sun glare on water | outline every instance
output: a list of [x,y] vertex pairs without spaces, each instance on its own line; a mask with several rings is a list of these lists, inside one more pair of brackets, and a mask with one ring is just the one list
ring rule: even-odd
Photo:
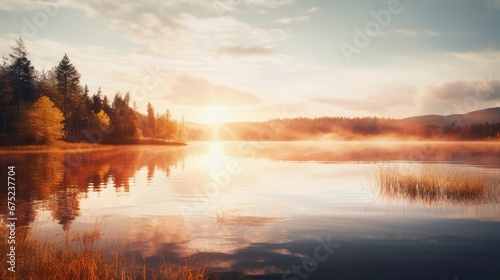
[[210,170],[223,170],[226,166],[227,160],[228,160],[223,149],[222,144],[217,141],[213,141],[210,145],[207,151],[205,159],[205,162],[207,166]]

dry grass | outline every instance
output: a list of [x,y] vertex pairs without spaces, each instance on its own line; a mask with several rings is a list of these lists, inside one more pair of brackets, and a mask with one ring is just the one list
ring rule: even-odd
[[466,167],[451,167],[427,166],[416,167],[412,166],[405,168],[393,165],[381,165],[375,172],[374,180],[379,193],[383,197],[394,199],[404,199],[411,202],[427,204],[447,203],[460,204],[479,204],[491,201],[497,201],[498,195],[498,182],[489,178],[482,173]]
[[[138,261],[134,260],[126,260],[123,253],[119,249],[114,252],[113,257],[105,256],[105,249],[102,245],[98,245],[101,234],[98,228],[85,232],[77,234],[73,237],[67,239],[66,244],[56,244],[49,242],[42,242],[35,240],[28,227],[18,227],[16,231],[16,261],[15,274],[7,270],[7,257],[6,253],[11,245],[7,243],[7,238],[0,239],[0,250],[2,254],[0,261],[4,264],[0,275],[0,279],[10,279],[51,280],[62,279],[85,280],[102,280],[121,279],[125,280],[140,279],[152,279],[201,280],[208,279],[206,267],[193,265],[188,262],[184,265],[166,264],[165,261],[159,269],[148,268],[144,259]],[[8,228],[1,222],[0,234],[8,237]]]

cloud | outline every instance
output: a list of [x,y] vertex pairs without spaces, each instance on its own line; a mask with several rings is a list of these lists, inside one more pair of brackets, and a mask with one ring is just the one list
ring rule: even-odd
[[299,16],[295,17],[284,17],[277,20],[276,21],[277,23],[284,24],[290,24],[294,22],[298,22],[305,21],[309,20],[309,16]]
[[307,100],[318,103],[331,105],[349,112],[355,111],[359,113],[353,115],[362,115],[394,117],[398,118],[411,116],[414,112],[415,103],[414,96],[418,90],[414,87],[388,84],[381,87],[377,93],[371,94],[364,97],[358,98],[328,97],[312,97]]
[[317,103],[328,104],[350,110],[359,111],[378,111],[381,107],[380,103],[375,102],[366,100],[358,99],[343,98],[321,97],[317,97],[311,98],[309,100]]
[[235,2],[240,2],[245,5],[252,6],[260,6],[268,8],[276,8],[281,6],[290,5],[296,3],[296,1],[292,0],[240,0],[242,1],[237,1]]
[[[118,1],[106,1],[90,0],[86,1],[62,0],[61,5],[75,9],[83,10],[89,16],[106,20],[109,28],[125,33],[127,38],[133,43],[137,45],[136,51],[140,53],[163,57],[181,57],[195,53],[206,53],[213,52],[213,41],[222,42],[229,44],[233,42],[252,45],[256,42],[260,43],[286,39],[288,35],[286,31],[273,28],[259,27],[242,21],[233,16],[222,17],[212,1],[182,0],[176,0],[164,2],[141,0],[128,2],[124,4]],[[271,8],[293,3],[289,0],[261,1],[257,0],[227,1],[218,1],[231,6],[258,6],[266,8]]]
[[58,1],[42,1],[22,0],[3,0],[0,9],[2,11],[29,11],[36,10],[40,9],[47,4],[53,6],[58,3],[56,2]]
[[444,54],[449,56],[466,62],[473,63],[476,65],[484,67],[491,66],[497,67],[500,62],[500,51],[495,50],[493,51],[489,51],[467,52],[453,52]]
[[275,53],[272,49],[263,47],[253,46],[223,46],[225,47],[220,47],[217,52],[218,55],[225,55],[237,57],[254,56],[263,56],[274,55]]
[[493,8],[500,9],[500,0],[487,0],[487,3],[489,7]]
[[483,108],[499,106],[500,98],[500,80],[455,80],[445,82],[438,84],[425,86],[421,88],[418,102],[419,110],[425,113],[444,114],[454,114],[465,113]]
[[190,31],[186,25],[187,16],[184,12],[186,10],[200,12],[207,9],[212,9],[207,5],[202,5],[201,0],[199,4],[189,0],[170,1],[166,3],[150,3],[144,0],[133,1],[125,3],[117,1],[105,1],[91,0],[85,1],[63,0],[60,6],[84,11],[88,16],[105,20],[109,28],[119,32],[123,32],[128,39],[132,42],[139,45],[147,45],[148,48],[154,50],[163,50],[164,53],[174,52],[182,47],[187,48],[189,44],[189,36]]
[[249,92],[236,89],[227,86],[215,84],[204,78],[195,76],[188,74],[183,74],[177,78],[171,89],[170,93],[165,96],[165,98],[177,104],[195,106],[205,106],[216,105],[234,107],[238,107],[248,105],[253,105],[261,103],[261,100],[256,96]]
[[[234,14],[239,12],[243,9],[247,8],[250,6],[257,8],[264,8],[257,11],[262,14],[266,12],[265,9],[273,9],[277,8],[281,6],[290,5],[296,3],[294,0],[237,0],[239,1],[231,0],[218,0],[211,2],[212,6],[219,16],[223,16],[228,13]],[[198,1],[201,2],[210,2],[208,1]]]
[[496,80],[489,81],[485,80],[457,80],[443,83],[436,85],[426,87],[425,96],[427,99],[436,100],[443,100],[448,101],[461,100],[471,96],[481,96],[483,100],[487,101],[492,100],[500,100],[500,81]]
[[315,7],[311,7],[307,12],[312,13],[319,11],[319,8]]
[[392,33],[403,36],[412,37],[423,37],[428,36],[433,37],[438,36],[441,34],[440,33],[432,29],[417,30],[413,29],[396,29],[392,31]]

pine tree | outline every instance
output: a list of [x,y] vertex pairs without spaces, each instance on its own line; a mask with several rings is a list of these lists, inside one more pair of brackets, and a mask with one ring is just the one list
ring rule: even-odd
[[21,103],[24,101],[28,101],[33,102],[34,96],[35,72],[34,68],[31,64],[31,61],[27,58],[28,54],[25,44],[21,37],[20,37],[11,48],[13,53],[9,55],[11,60],[11,64],[8,67],[9,76],[13,90],[13,100],[16,107],[15,122],[17,122],[19,116]]
[[89,97],[89,92],[90,92],[89,88],[87,84],[86,83],[83,89],[83,98],[85,102],[85,104],[86,110],[88,115],[90,115],[91,108],[92,102],[90,95]]
[[94,113],[99,113],[103,108],[103,103],[101,87],[99,87],[97,93],[94,94],[91,98],[91,107]]
[[140,121],[139,114],[133,109],[129,107],[130,97],[129,93],[126,94],[124,98],[119,94],[117,93],[114,98],[112,109],[112,113],[110,115],[111,122],[114,126],[116,128],[115,132],[116,136],[123,137],[139,138],[142,137],[142,132],[140,128]]
[[155,137],[155,116],[154,109],[150,102],[148,102],[147,108],[147,112],[148,128],[150,132],[152,137]]
[[55,68],[57,84],[60,93],[64,96],[63,105],[63,110],[64,120],[67,130],[68,107],[68,103],[72,94],[73,95],[78,94],[78,90],[80,75],[75,67],[71,63],[66,53],[62,59],[59,63]]
[[40,97],[44,95],[48,97],[55,105],[58,109],[62,111],[63,107],[63,102],[62,98],[60,98],[56,83],[55,76],[54,72],[50,70],[48,71],[42,70],[35,87],[36,91],[36,95]]
[[106,114],[111,115],[112,111],[112,109],[109,102],[108,98],[105,94],[102,100],[102,108]]
[[7,71],[4,67],[5,66],[0,66],[0,110],[2,114],[1,134],[6,134],[7,132],[7,116],[8,106],[12,99],[12,96],[13,90],[11,86],[8,78]]
[[172,116],[170,112],[167,108],[165,116],[166,122],[166,129],[165,127],[166,133],[166,137],[164,137],[169,141],[176,135],[176,131],[177,129],[176,124],[172,118]]
[[176,141],[182,143],[187,143],[188,139],[187,138],[187,133],[185,125],[185,120],[184,115],[180,124],[177,129],[177,132]]

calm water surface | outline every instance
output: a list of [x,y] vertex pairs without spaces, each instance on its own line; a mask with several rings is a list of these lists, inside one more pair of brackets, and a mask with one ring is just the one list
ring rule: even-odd
[[[205,265],[222,278],[239,279],[291,279],[500,279],[500,219],[499,192],[500,143],[263,143],[245,142],[219,143],[195,142],[186,147],[118,147],[105,151],[78,153],[53,153],[1,154],[1,166],[16,165],[18,214],[20,222],[33,228],[40,240],[64,240],[67,235],[98,226],[103,234],[102,240],[111,250],[116,246],[122,248],[126,255],[141,260],[143,256],[151,268],[164,262],[185,263],[188,257],[191,262]],[[488,180],[491,191],[484,200],[442,201],[425,201],[380,195],[373,176],[379,167],[393,165],[405,168],[447,168],[480,174]]]

